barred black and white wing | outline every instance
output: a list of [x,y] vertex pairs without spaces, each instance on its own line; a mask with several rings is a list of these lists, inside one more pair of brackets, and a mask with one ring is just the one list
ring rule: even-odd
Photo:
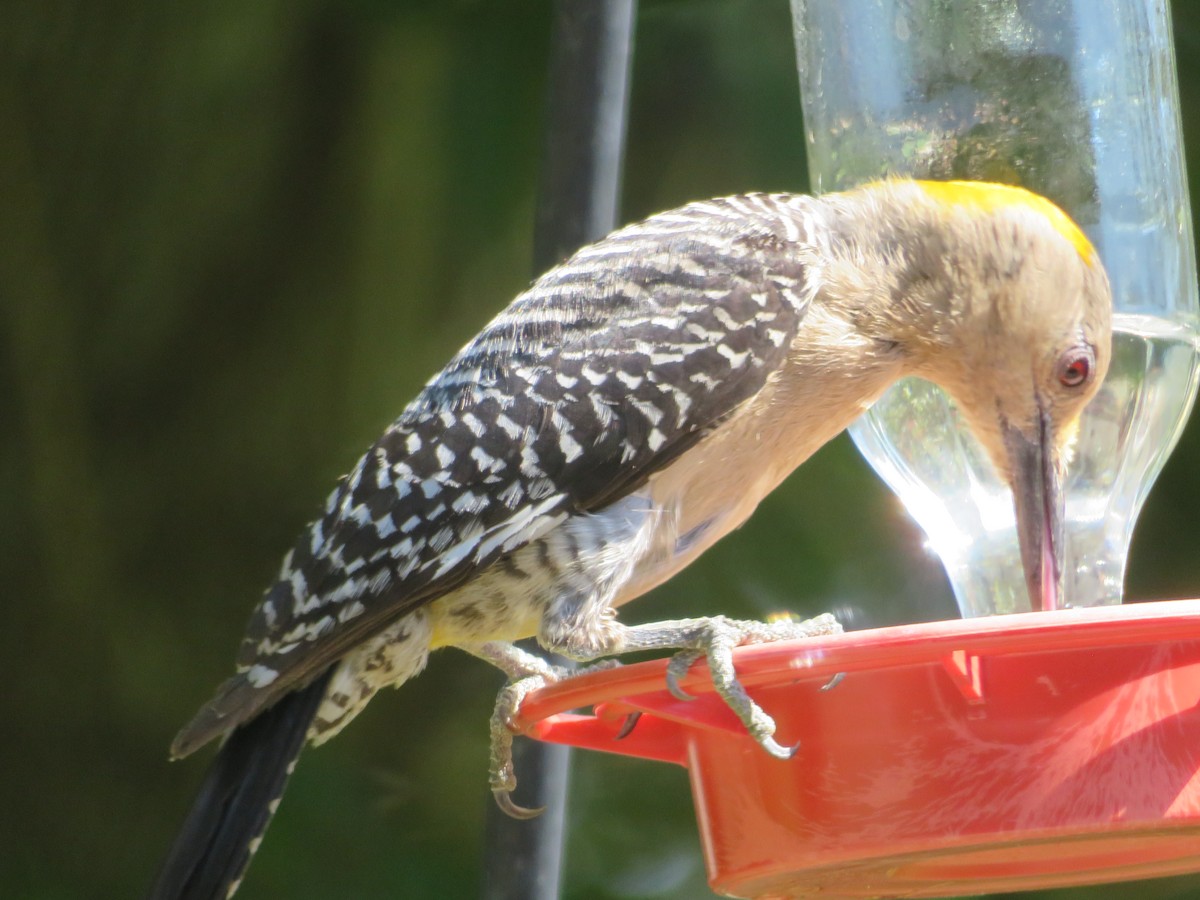
[[546,534],[571,515],[598,509],[639,487],[756,394],[781,366],[808,304],[804,266],[810,198],[787,195],[750,195],[692,204],[626,228],[585,249],[535,282],[437,374],[333,492],[322,516],[307,529],[254,614],[239,655],[239,672],[178,736],[173,752],[183,756],[318,676],[341,657],[403,614],[446,594],[506,555]]

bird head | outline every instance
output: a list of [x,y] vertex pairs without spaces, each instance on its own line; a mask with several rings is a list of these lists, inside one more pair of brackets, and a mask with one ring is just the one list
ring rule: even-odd
[[1107,371],[1111,354],[1111,290],[1099,256],[1077,225],[1050,201],[1020,188],[975,182],[909,182],[879,187],[909,194],[903,232],[923,237],[901,249],[900,281],[893,286],[892,299],[907,308],[892,325],[905,333],[903,343],[919,374],[945,388],[1013,494],[1019,543],[1029,595],[1034,608],[1053,609],[1061,604],[1063,569],[1063,470],[1069,461],[1081,411],[1097,391]]

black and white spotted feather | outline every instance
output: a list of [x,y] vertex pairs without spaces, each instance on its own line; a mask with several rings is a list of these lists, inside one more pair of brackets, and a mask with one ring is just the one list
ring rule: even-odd
[[750,195],[691,204],[613,233],[537,280],[437,374],[333,492],[322,515],[307,528],[252,617],[238,660],[239,672],[178,736],[172,752],[182,757],[325,672],[337,660],[405,614],[453,590],[505,556],[544,535],[571,515],[596,510],[640,487],[755,394],[781,366],[810,299],[801,252],[813,200],[794,195]]

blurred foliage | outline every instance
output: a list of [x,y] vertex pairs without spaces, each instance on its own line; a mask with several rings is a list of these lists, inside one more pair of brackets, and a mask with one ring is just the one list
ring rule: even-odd
[[[244,619],[293,537],[343,471],[444,359],[527,282],[549,27],[548,0],[267,0],[190,5],[19,0],[5,3],[0,48],[0,569],[7,688],[1,693],[5,764],[0,786],[0,896],[25,898],[132,897],[143,891],[202,774],[203,760],[167,764],[168,740],[228,672]],[[498,673],[449,650],[417,681],[379,700],[330,747],[307,753],[244,890],[244,897],[464,897],[476,894],[485,804],[486,724]],[[786,1],[643,0],[639,18],[623,218],[739,189],[805,189],[801,126]],[[834,608],[857,627],[955,615],[943,577],[906,518],[842,438],[766,502],[753,523],[628,613],[636,621],[685,614]],[[685,775],[678,769],[577,754],[564,897],[707,897]],[[1200,500],[1200,434],[1186,433],[1144,513],[1128,582],[1133,597],[1195,595],[1200,578],[1191,529]],[[1189,146],[1200,147],[1200,29],[1179,15],[1177,33]],[[1138,886],[1141,897],[1194,896],[1200,880],[1179,878]],[[1126,897],[1128,885],[1044,894],[1048,898]]]

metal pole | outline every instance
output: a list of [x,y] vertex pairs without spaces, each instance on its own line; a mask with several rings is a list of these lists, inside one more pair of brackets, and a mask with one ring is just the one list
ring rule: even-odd
[[[636,0],[555,0],[545,139],[535,219],[534,268],[539,273],[615,227],[619,199]],[[519,739],[514,746],[514,762],[519,783],[516,801],[526,807],[546,807],[540,818],[520,821],[510,819],[489,801],[486,832],[484,900],[553,900],[559,896],[569,764],[569,748]]]

